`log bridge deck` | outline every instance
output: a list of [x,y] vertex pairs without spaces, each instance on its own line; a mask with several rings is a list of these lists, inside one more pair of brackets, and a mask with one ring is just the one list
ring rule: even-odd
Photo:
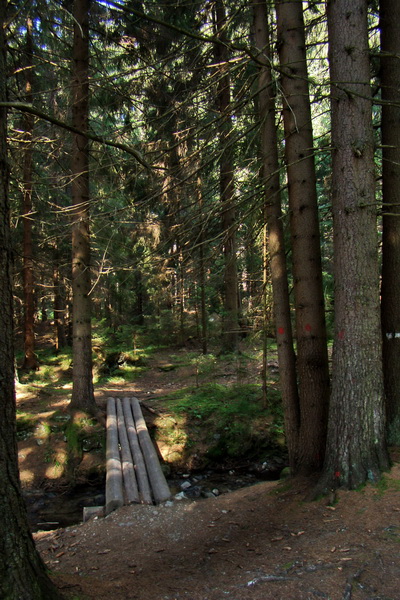
[[151,440],[137,397],[116,398],[110,397],[107,402],[107,436],[106,465],[106,495],[104,511],[105,515],[124,505],[133,503],[158,504],[167,500],[172,496],[161,467],[157,453]]

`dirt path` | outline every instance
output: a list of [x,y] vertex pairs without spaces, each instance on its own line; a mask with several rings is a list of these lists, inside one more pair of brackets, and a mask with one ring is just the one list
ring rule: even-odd
[[320,598],[335,600],[398,600],[400,596],[400,493],[399,486],[400,468],[397,463],[386,480],[386,489],[369,487],[359,492],[341,492],[335,506],[327,506],[326,500],[309,503],[303,501],[306,490],[304,482],[258,484],[214,499],[175,502],[170,506],[151,507],[145,506],[124,507],[104,519],[97,519],[77,527],[35,534],[39,549],[62,590],[72,598],[106,600],[170,600],[186,598],[192,600],[250,599],[301,600]]
[[[80,525],[34,534],[38,547],[56,582],[67,598],[78,600],[223,600],[307,600],[318,599],[341,600],[400,600],[400,461],[395,457],[394,467],[378,487],[368,486],[360,491],[338,493],[334,506],[329,506],[326,499],[311,503],[304,500],[309,482],[293,481],[259,484],[213,498],[193,501],[184,500],[157,507],[137,506],[124,507],[103,519],[96,519]],[[124,387],[117,385],[96,390],[97,402],[104,408],[107,396],[124,390],[152,402],[167,391],[187,384],[194,376],[193,369],[183,368],[171,373],[158,367],[169,358],[166,353],[154,359],[154,365],[137,381]],[[46,444],[38,445],[36,437],[20,442],[20,465],[24,487],[47,484],[60,476],[54,460],[62,450],[63,439],[60,432],[60,451],[55,447],[51,462],[46,459]],[[42,419],[49,411],[66,411],[67,395],[56,397],[24,395],[20,390],[18,404],[20,410],[35,411]],[[236,376],[232,370],[227,369],[219,375],[225,383]],[[258,376],[256,368],[253,374],[254,381]]]

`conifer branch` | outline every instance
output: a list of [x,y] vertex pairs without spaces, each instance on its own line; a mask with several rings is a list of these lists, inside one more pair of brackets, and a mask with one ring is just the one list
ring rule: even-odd
[[161,167],[152,166],[142,157],[141,153],[130,145],[112,141],[107,139],[103,136],[100,136],[90,132],[83,133],[78,129],[61,120],[51,116],[33,106],[32,104],[20,102],[0,102],[0,107],[14,109],[24,113],[28,113],[36,116],[52,124],[71,132],[79,135],[83,135],[89,139],[104,145],[119,149],[133,156],[141,165],[150,170],[153,169],[161,169]]

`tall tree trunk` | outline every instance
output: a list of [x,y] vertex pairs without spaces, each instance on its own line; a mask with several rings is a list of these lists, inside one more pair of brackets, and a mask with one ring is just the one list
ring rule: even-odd
[[[18,470],[17,443],[15,432],[15,409],[13,328],[12,283],[12,246],[9,221],[8,179],[9,175],[6,144],[7,135],[6,128],[6,108],[0,108],[0,329],[1,333],[0,356],[0,495],[0,597],[6,600],[18,600],[22,598],[32,600],[52,600],[60,597],[46,574],[45,567],[36,550],[29,528],[24,500],[21,491]],[[5,45],[6,1],[0,0],[0,101],[4,103],[7,99],[6,86],[6,50]]]
[[367,0],[330,0],[328,6],[329,57],[331,82],[332,144],[332,198],[334,238],[335,313],[332,385],[326,459],[321,484],[323,488],[344,486],[353,489],[367,481],[379,480],[381,470],[388,466],[385,438],[384,398],[382,364],[382,350],[379,295],[378,245],[376,219],[371,92],[369,83],[370,73],[368,39]]
[[178,249],[177,256],[177,302],[179,310],[179,318],[178,341],[179,345],[183,345],[185,340],[185,272],[182,249],[181,245],[178,239],[177,244]]
[[54,310],[54,330],[56,343],[55,344],[56,350],[59,351],[62,347],[66,346],[65,323],[65,298],[62,290],[63,288],[60,277],[60,261],[58,244],[60,240],[56,240],[55,246],[53,250],[53,280]]
[[144,326],[144,314],[145,292],[145,284],[144,284],[142,271],[137,267],[134,273],[134,289],[136,294],[135,313],[135,322],[140,326]]
[[215,45],[215,55],[219,70],[217,101],[220,123],[220,193],[222,216],[224,259],[224,313],[222,339],[222,352],[236,352],[238,347],[238,320],[239,316],[238,303],[237,262],[236,249],[236,213],[234,199],[234,165],[232,139],[231,101],[229,65],[229,54],[227,44],[226,27],[227,23],[224,4],[223,0],[216,0],[215,9],[215,19],[216,37],[221,41]]
[[196,192],[198,204],[198,208],[200,217],[200,229],[198,238],[199,250],[199,276],[200,298],[200,306],[201,338],[202,352],[205,356],[208,351],[207,317],[206,300],[206,275],[204,251],[205,238],[204,231],[203,199],[202,190],[202,184],[201,177],[198,175],[196,182]]
[[297,446],[296,471],[306,473],[322,469],[325,449],[329,394],[329,374],[322,277],[319,224],[313,146],[313,137],[308,82],[302,0],[276,0],[278,48],[281,70],[281,85],[283,100],[283,115],[285,138],[285,153],[287,164],[293,269],[297,350],[297,371],[299,386],[300,410],[299,438]]
[[91,306],[90,291],[90,244],[89,221],[89,143],[85,134],[88,130],[89,85],[88,80],[89,58],[89,33],[88,20],[90,0],[75,0],[74,5],[73,81],[72,86],[73,92],[72,125],[82,133],[75,134],[72,152],[72,203],[73,207],[72,240],[72,279],[73,301],[73,386],[71,408],[94,414],[96,410],[93,387],[92,372]]
[[[33,171],[33,139],[34,119],[33,115],[26,113],[23,118],[24,141],[23,160],[23,205],[22,209],[23,235],[23,290],[24,322],[24,361],[22,367],[27,370],[34,370],[38,368],[38,363],[35,351],[34,316],[34,279],[32,233],[32,211]],[[32,19],[28,17],[26,25],[26,41],[25,50],[26,54],[25,85],[25,98],[27,103],[33,103],[33,51],[32,28]]]
[[400,375],[399,371],[400,359],[400,148],[399,144],[400,132],[400,109],[398,101],[400,96],[400,3],[396,0],[381,0],[380,7],[381,53],[382,125],[382,159],[383,222],[382,253],[382,300],[381,304],[383,345],[383,366],[387,413],[388,443],[400,444]]
[[206,355],[208,351],[207,317],[206,300],[206,278],[205,269],[204,246],[204,239],[201,239],[199,249],[199,274],[200,296],[201,325],[201,336],[202,354]]
[[[266,408],[268,405],[268,386],[267,382],[268,370],[268,337],[269,317],[267,292],[270,272],[270,266],[268,244],[268,237],[267,214],[264,206],[264,219],[262,252],[263,264],[263,279],[262,302],[262,321],[263,325],[262,332],[262,371],[261,375],[262,381],[263,406]],[[254,13],[256,23],[257,21],[257,9],[255,8]],[[264,185],[265,187],[264,176],[262,172],[264,170],[262,167],[261,171]],[[262,156],[262,161],[264,161],[264,156]],[[259,78],[259,84],[262,83]]]
[[293,345],[293,341],[284,236],[281,211],[279,167],[275,118],[275,102],[271,66],[271,58],[266,0],[253,0],[255,44],[260,53],[258,57],[261,63],[259,78],[259,92],[258,97],[261,131],[262,176],[265,188],[265,200],[264,217],[267,224],[268,234],[267,238],[272,286],[274,314],[277,341],[281,391],[284,409],[285,429],[290,464],[292,471],[296,471],[298,432],[300,421],[300,413],[296,372],[296,361]]

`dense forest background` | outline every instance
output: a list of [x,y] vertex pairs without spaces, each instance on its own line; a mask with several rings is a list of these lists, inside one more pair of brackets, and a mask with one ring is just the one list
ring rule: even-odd
[[[11,226],[13,231],[15,322],[24,331],[25,369],[35,369],[34,327],[41,319],[54,321],[57,348],[73,343],[74,363],[72,405],[93,412],[91,319],[103,322],[113,332],[128,326],[137,334],[146,330],[157,343],[199,344],[204,354],[216,342],[223,353],[237,353],[240,339],[256,335],[262,345],[269,336],[277,336],[289,452],[293,469],[308,471],[321,468],[325,451],[330,387],[327,338],[334,340],[331,407],[343,403],[339,411],[352,411],[358,394],[358,411],[371,421],[367,428],[383,437],[384,425],[373,422],[376,404],[382,417],[387,412],[390,442],[398,439],[399,407],[396,370],[399,341],[397,299],[397,203],[398,151],[395,133],[398,122],[396,34],[390,20],[391,4],[360,3],[361,19],[344,32],[341,20],[349,22],[352,11],[316,2],[248,3],[232,6],[219,0],[215,3],[50,3],[14,6],[7,27]],[[386,405],[384,409],[379,288],[381,284]]]
[[[246,3],[232,6],[219,0],[215,3],[167,2],[163,4],[118,2],[33,3],[14,7],[7,26],[11,226],[13,231],[15,323],[24,333],[25,369],[37,368],[33,331],[40,320],[55,322],[56,349],[72,343],[74,359],[72,406],[94,412],[91,329],[92,318],[105,324],[111,333],[129,327],[136,336],[145,330],[157,343],[198,344],[204,354],[217,343],[222,353],[237,353],[240,340],[254,335],[265,348],[267,337],[277,336],[289,453],[294,471],[320,470],[325,452],[330,386],[327,339],[337,339],[333,362],[331,407],[343,402],[340,411],[365,411],[370,431],[385,430],[372,416],[377,405],[383,419],[383,381],[379,305],[379,270],[383,270],[382,296],[387,403],[391,441],[398,437],[398,385],[394,376],[398,344],[395,275],[398,202],[391,196],[398,151],[388,137],[398,122],[397,107],[392,98],[397,57],[390,48],[382,52],[381,44],[391,45],[393,37],[384,7],[360,2],[363,18],[342,36],[341,20],[351,14],[319,2]],[[374,449],[377,473],[385,451]],[[342,397],[347,378],[354,382],[347,398]]]
[[[2,457],[16,444],[10,424],[13,420],[14,333],[23,332],[23,371],[36,370],[35,333],[41,321],[54,323],[55,352],[70,344],[73,356],[71,409],[96,414],[92,372],[93,361],[92,324],[101,323],[110,336],[129,329],[133,342],[144,333],[158,344],[195,346],[202,353],[236,354],[249,337],[264,349],[263,381],[266,389],[266,340],[276,338],[287,447],[292,474],[322,473],[319,486],[322,491],[341,486],[352,488],[377,479],[389,465],[387,445],[399,442],[400,414],[399,358],[400,346],[399,189],[400,62],[399,9],[396,0],[331,0],[326,2],[291,0],[232,2],[228,0],[144,2],[37,1],[1,3],[0,69],[2,262],[1,313],[4,342],[2,350]],[[9,454],[10,472],[17,473],[15,457]],[[0,471],[4,488],[10,484],[9,473]]]

